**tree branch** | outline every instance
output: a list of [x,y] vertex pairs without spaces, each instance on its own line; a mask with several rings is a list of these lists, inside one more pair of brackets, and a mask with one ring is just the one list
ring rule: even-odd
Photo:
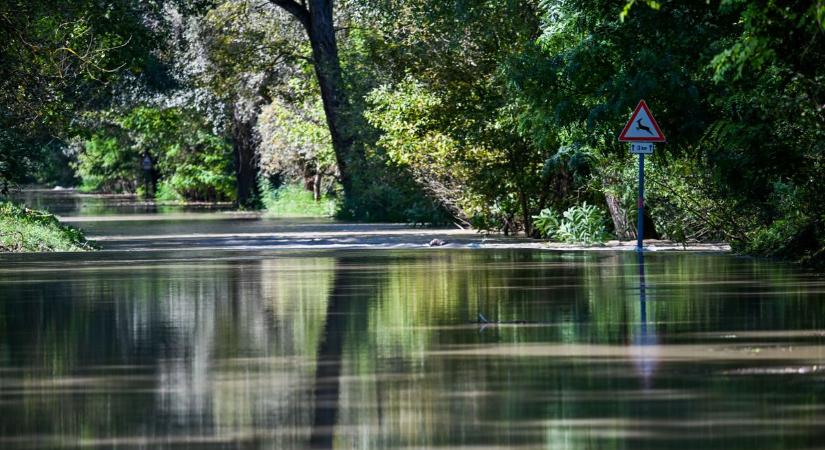
[[271,3],[283,9],[295,17],[303,26],[308,33],[310,26],[310,14],[307,8],[298,3],[294,0],[270,0]]

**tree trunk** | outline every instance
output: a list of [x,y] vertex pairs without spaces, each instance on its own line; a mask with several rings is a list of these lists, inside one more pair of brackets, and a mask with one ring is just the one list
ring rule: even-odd
[[321,197],[321,186],[322,178],[320,173],[316,173],[313,179],[313,195],[315,202],[320,201]]
[[352,181],[348,164],[354,159],[353,136],[345,121],[347,102],[338,52],[333,19],[333,0],[310,0],[300,3],[293,0],[269,0],[274,4],[291,13],[303,26],[307,33],[312,49],[313,63],[320,90],[326,118],[345,196],[350,196],[352,192]]
[[519,195],[524,223],[523,224],[524,232],[527,237],[531,237],[533,232],[532,225],[532,218],[531,214],[529,210],[529,203],[526,195],[523,190],[519,190]]
[[257,182],[258,166],[258,160],[256,154],[255,117],[250,118],[243,114],[240,107],[235,106],[232,116],[233,147],[236,179],[236,202],[238,206],[249,208],[258,207],[259,195]]
[[351,179],[348,165],[352,157],[353,138],[344,121],[346,113],[346,99],[342,77],[333,20],[333,9],[331,0],[310,0],[310,25],[308,33],[313,52],[314,66],[320,88],[326,118],[345,195],[350,195],[352,188]]
[[620,241],[625,240],[631,240],[636,238],[635,228],[628,222],[627,211],[622,206],[618,197],[605,191],[605,199],[613,222],[617,237]]

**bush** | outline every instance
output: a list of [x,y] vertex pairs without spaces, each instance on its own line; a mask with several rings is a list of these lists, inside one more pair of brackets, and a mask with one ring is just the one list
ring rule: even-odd
[[83,150],[79,155],[74,167],[77,175],[81,180],[80,190],[84,192],[133,192],[138,184],[139,154],[128,147],[120,144],[118,138],[112,136],[106,132],[99,132],[94,134],[84,143]]
[[595,206],[585,202],[580,205],[572,206],[562,214],[561,218],[550,208],[544,209],[538,216],[533,216],[535,226],[545,237],[567,243],[588,244],[601,244],[609,238],[605,225],[607,220],[603,212]]
[[330,217],[336,212],[337,206],[337,202],[333,199],[323,195],[320,200],[316,202],[313,197],[313,193],[298,185],[286,185],[275,190],[265,186],[262,190],[263,202],[267,211],[268,215],[280,217]]
[[0,207],[0,252],[33,252],[56,251],[85,251],[93,248],[86,240],[84,235],[80,230],[60,224],[56,217],[50,213],[21,207],[9,202],[1,202]]
[[[185,199],[174,186],[174,185],[167,180],[163,180],[158,183],[157,190],[155,193],[155,200],[162,203],[171,204],[185,202]],[[146,197],[147,195],[143,186],[139,186],[136,193],[141,197]]]
[[817,215],[804,207],[806,192],[793,184],[786,182],[777,182],[773,184],[773,192],[768,203],[773,205],[775,217],[771,222],[751,227],[748,234],[741,239],[734,239],[731,243],[735,250],[754,255],[792,260],[814,267],[825,268],[825,215]]
[[541,236],[551,239],[554,238],[559,228],[561,222],[560,217],[556,212],[556,211],[550,208],[546,208],[541,211],[539,215],[533,216],[535,229],[539,232]]
[[215,201],[232,200],[235,194],[235,181],[232,165],[232,149],[227,140],[212,133],[204,119],[194,112],[179,108],[162,109],[146,107],[138,107],[123,115],[104,113],[99,118],[104,125],[87,139],[75,165],[76,173],[82,180],[81,189],[85,191],[126,192],[137,192],[145,194],[142,187],[146,176],[141,167],[142,155],[147,154],[153,159],[155,176],[159,177],[157,199],[164,201],[194,200],[203,201]]

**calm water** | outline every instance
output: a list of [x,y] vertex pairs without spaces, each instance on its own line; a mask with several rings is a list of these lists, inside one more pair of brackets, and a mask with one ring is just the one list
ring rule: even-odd
[[[294,448],[379,449],[405,448],[688,449],[818,448],[825,442],[825,280],[784,266],[722,255],[650,254],[645,257],[643,281],[636,254],[564,254],[530,250],[421,250],[397,251],[227,252],[106,252],[91,255],[5,256],[0,261],[0,448],[290,449]],[[482,325],[475,324],[479,312],[491,321],[518,322]]]
[[[124,238],[104,243],[108,251],[80,254],[0,255],[0,449],[90,448],[95,449],[641,449],[825,449],[825,278],[788,266],[719,254],[653,253],[640,260],[633,252],[561,253],[538,250],[443,249],[388,250],[276,250],[279,240],[316,239],[295,234],[278,237],[255,236],[281,230],[362,230],[364,225],[273,221],[188,210],[150,211],[129,199],[85,197],[60,193],[35,196],[28,202],[70,217],[96,236]],[[246,249],[213,249],[234,246],[238,237],[221,237],[227,228],[241,230],[254,245]],[[166,239],[181,233],[201,233],[203,237]],[[491,323],[477,324],[480,313]]]
[[243,212],[227,210],[232,205],[222,204],[159,205],[142,201],[131,195],[104,195],[82,194],[72,190],[55,190],[33,189],[15,193],[13,199],[34,208],[44,209],[58,215],[64,223],[83,229],[89,238],[105,250],[129,250],[232,249],[346,247],[379,247],[388,248],[423,247],[433,238],[439,238],[457,246],[475,246],[481,242],[509,245],[514,239],[501,236],[482,236],[470,230],[459,230],[455,227],[437,230],[416,228],[403,224],[346,223],[326,218],[273,218],[259,212]]
[[103,195],[99,194],[84,194],[72,189],[62,189],[58,190],[50,189],[27,188],[22,190],[12,192],[10,198],[17,202],[21,202],[32,208],[47,210],[54,214],[62,216],[92,216],[105,215],[109,216],[127,214],[164,214],[188,212],[203,212],[226,211],[233,207],[230,203],[209,204],[205,203],[197,203],[182,205],[157,205],[153,202],[142,201],[134,195],[124,194]]

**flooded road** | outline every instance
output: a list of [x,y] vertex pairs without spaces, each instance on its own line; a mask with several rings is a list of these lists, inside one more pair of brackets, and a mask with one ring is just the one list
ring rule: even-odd
[[467,249],[331,250],[165,248],[80,254],[0,255],[0,449],[104,448],[131,449],[741,449],[808,449],[825,447],[825,278],[784,265],[721,254],[652,252],[641,259],[632,252],[554,252],[525,249]]

